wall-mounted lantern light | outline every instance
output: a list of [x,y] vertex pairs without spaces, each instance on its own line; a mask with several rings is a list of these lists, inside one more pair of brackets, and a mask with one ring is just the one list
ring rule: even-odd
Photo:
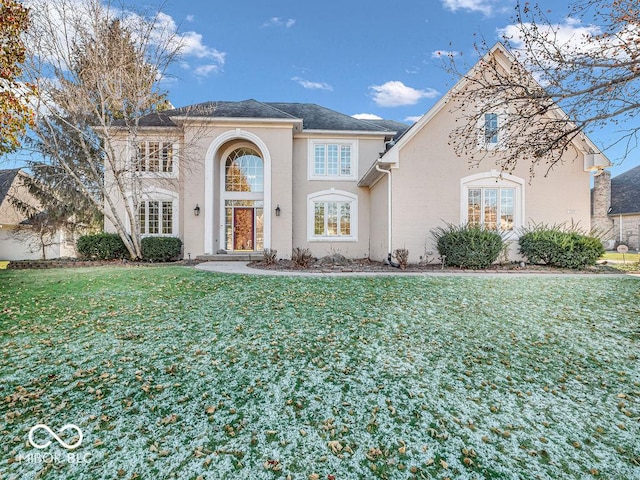
[[197,203],[194,209],[194,214],[195,216],[199,216],[200,212],[200,208],[198,204]]
[[275,214],[278,218],[279,217],[281,213],[281,209],[279,205],[280,204],[278,204],[275,210]]

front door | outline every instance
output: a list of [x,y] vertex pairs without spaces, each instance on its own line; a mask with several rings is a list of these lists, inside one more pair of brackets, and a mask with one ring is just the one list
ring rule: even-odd
[[254,208],[240,208],[236,207],[234,210],[234,232],[233,247],[234,251],[254,251]]

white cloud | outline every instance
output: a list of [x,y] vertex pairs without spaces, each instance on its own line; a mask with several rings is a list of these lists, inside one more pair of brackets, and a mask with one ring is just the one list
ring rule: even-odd
[[186,16],[185,20],[188,22],[194,22],[195,20],[195,16],[192,14],[190,14]]
[[423,116],[409,116],[405,118],[405,121],[408,122],[414,123],[418,121]]
[[431,55],[431,58],[441,58],[446,57],[451,58],[462,55],[460,54],[462,53],[458,51],[438,50],[437,51],[433,51]]
[[352,117],[357,119],[364,120],[382,120],[382,117],[379,116],[374,114],[366,113],[359,113],[361,114],[356,114],[352,115]]
[[453,12],[460,10],[465,10],[473,12],[480,12],[487,16],[493,14],[493,5],[496,0],[442,0],[443,6]]
[[[81,29],[90,29],[96,25],[95,14],[98,13],[109,19],[120,18],[125,26],[130,28],[134,38],[140,43],[148,44],[148,52],[159,53],[163,50],[178,50],[182,57],[179,61],[181,66],[189,59],[208,60],[208,65],[191,67],[199,68],[201,72],[219,70],[224,66],[226,54],[205,44],[203,36],[195,31],[179,32],[177,24],[173,17],[160,11],[153,17],[147,18],[130,11],[124,11],[103,4],[100,10],[90,11],[86,0],[65,0],[65,2],[52,2],[48,0],[26,0],[24,4],[38,14],[32,15],[31,33],[33,37],[47,38],[46,44],[40,40],[40,49],[48,47],[46,60],[53,65],[70,64],[69,58],[64,58],[68,53]],[[55,31],[56,35],[50,33]]]
[[373,92],[372,96],[377,105],[383,107],[391,107],[413,105],[417,103],[424,98],[433,98],[439,95],[439,92],[434,89],[429,88],[424,90],[419,90],[405,85],[399,81],[389,81],[382,85],[376,85],[369,87]]
[[285,19],[278,17],[273,17],[268,21],[262,24],[263,27],[280,27],[291,28],[296,23],[296,19]]
[[[580,20],[568,17],[561,23],[546,25],[534,25],[530,23],[525,23],[521,25],[510,25],[498,30],[499,34],[506,38],[513,47],[512,51],[535,75],[538,67],[557,67],[558,55],[554,53],[556,49],[564,59],[575,59],[589,57],[588,64],[601,60],[607,63],[614,59],[627,62],[630,58],[628,45],[640,45],[640,27],[629,23],[613,34],[605,35],[599,26],[582,24]],[[525,45],[524,38],[525,32],[529,32],[529,37],[536,40]]]
[[292,80],[298,83],[306,89],[319,90],[323,90],[332,91],[333,87],[327,83],[321,82],[314,82],[303,79],[299,77],[292,77]]
[[206,77],[211,74],[219,72],[221,68],[218,64],[207,64],[205,65],[201,65],[197,67],[193,70],[194,75],[198,77]]
[[540,25],[534,25],[530,23],[518,24],[512,24],[498,30],[498,34],[509,40],[516,50],[523,49],[524,45],[523,36],[523,31],[536,31],[540,38],[547,42],[552,42],[554,45],[559,46],[566,52],[573,52],[582,51],[586,53],[588,48],[593,48],[594,45],[586,41],[601,33],[600,27],[592,25],[583,25],[576,19],[567,18],[564,23],[560,24]]
[[221,67],[224,63],[226,54],[206,45],[203,41],[203,36],[197,32],[191,31],[179,33],[175,20],[170,16],[160,11],[156,18],[157,23],[154,34],[157,43],[161,45],[163,40],[168,39],[175,45],[180,47],[180,53],[185,56],[192,56],[202,59],[211,59]]

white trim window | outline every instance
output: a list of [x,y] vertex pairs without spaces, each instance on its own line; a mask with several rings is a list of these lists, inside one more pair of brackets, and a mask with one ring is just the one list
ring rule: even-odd
[[174,235],[174,202],[165,200],[144,200],[139,204],[138,215],[141,235],[146,236],[170,236]]
[[137,172],[169,175],[174,176],[177,171],[177,146],[174,142],[162,141],[142,141],[136,143],[135,147],[136,151],[136,156],[134,162],[135,168]]
[[356,180],[357,164],[357,141],[335,140],[309,140],[309,145],[308,178],[311,180]]
[[506,110],[498,108],[491,110],[485,110],[480,116],[478,126],[478,148],[489,150],[501,150],[505,148],[506,136],[505,126],[506,122]]
[[503,173],[501,176],[496,170],[490,172],[478,174],[466,177],[461,180],[461,220],[463,224],[476,225],[481,225],[488,229],[506,232],[513,232],[522,226],[524,215],[524,179]]
[[342,191],[331,189],[308,195],[308,241],[357,241],[358,212],[357,207],[357,195]]

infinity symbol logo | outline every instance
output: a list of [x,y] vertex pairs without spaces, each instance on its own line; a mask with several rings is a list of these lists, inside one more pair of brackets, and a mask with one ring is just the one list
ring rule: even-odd
[[74,444],[68,444],[64,441],[46,425],[42,424],[37,424],[30,429],[28,436],[29,443],[36,449],[43,449],[47,447],[51,444],[51,440],[47,440],[44,444],[39,444],[34,441],[34,433],[40,429],[44,430],[60,444],[63,448],[70,450],[74,449],[80,446],[83,439],[83,435],[81,429],[77,426],[73,424],[66,424],[58,432],[60,435],[67,430],[72,429],[76,431],[79,437],[78,441]]

